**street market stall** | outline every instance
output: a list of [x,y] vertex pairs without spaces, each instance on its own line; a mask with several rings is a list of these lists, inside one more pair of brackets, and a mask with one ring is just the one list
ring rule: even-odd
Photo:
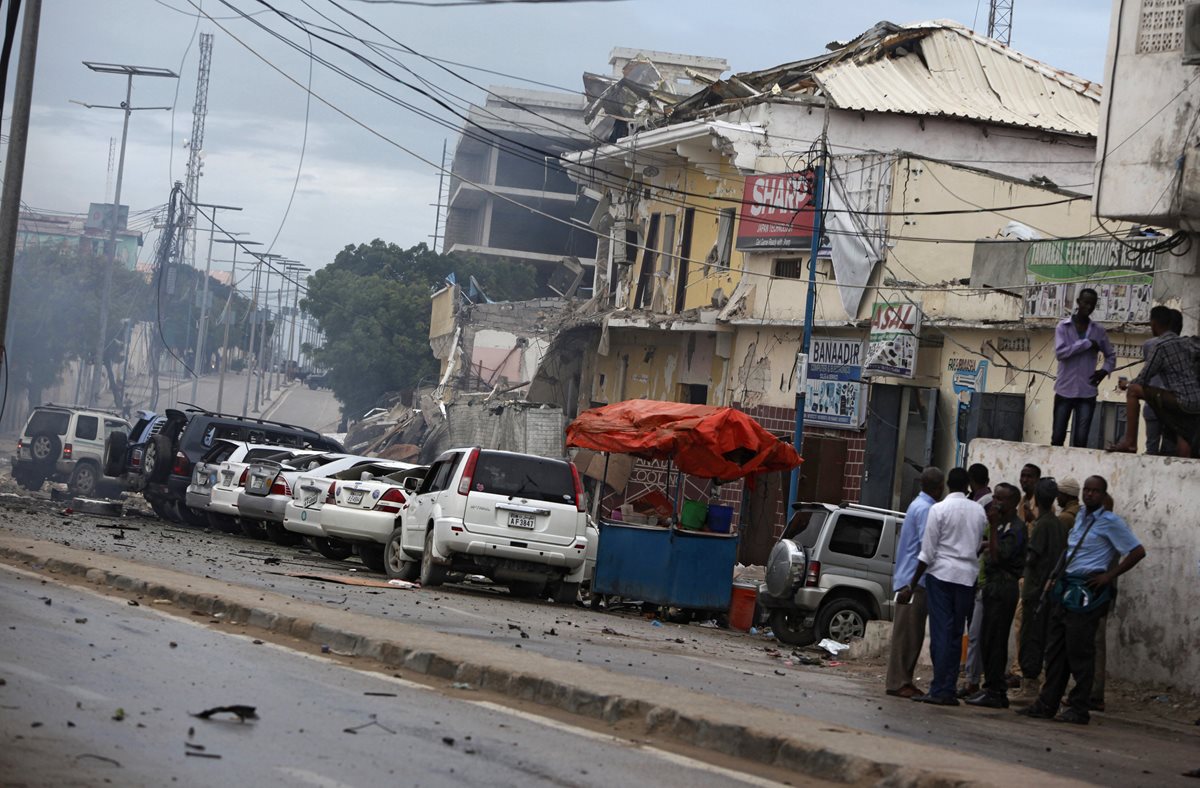
[[[764,473],[790,470],[802,462],[792,446],[779,440],[746,414],[732,408],[643,400],[631,400],[585,411],[567,427],[567,445],[611,454],[615,453],[668,462],[666,490],[655,495],[657,515],[628,522],[629,510],[599,513],[600,541],[592,584],[594,593],[638,599],[655,604],[697,610],[728,610],[739,534],[730,525],[733,508],[715,503],[682,500],[684,474],[723,483]],[[671,500],[671,467],[676,469],[675,496]]]

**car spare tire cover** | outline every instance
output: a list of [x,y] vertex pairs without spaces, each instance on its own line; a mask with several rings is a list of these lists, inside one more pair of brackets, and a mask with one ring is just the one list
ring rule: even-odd
[[803,548],[790,539],[782,539],[773,547],[768,560],[765,575],[767,590],[770,595],[776,597],[784,597],[790,592],[807,562]]

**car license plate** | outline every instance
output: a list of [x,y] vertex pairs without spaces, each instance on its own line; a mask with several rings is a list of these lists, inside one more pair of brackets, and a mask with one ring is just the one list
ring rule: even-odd
[[252,476],[250,482],[252,492],[253,491],[261,490],[265,488],[265,477],[257,476]]
[[302,506],[305,508],[313,507],[317,503],[318,497],[318,492],[306,492],[304,497]]
[[224,485],[228,486],[232,485],[233,475],[232,471],[223,472]]
[[348,503],[353,504],[358,504],[363,500],[364,491],[360,490],[350,490],[347,494]]
[[536,523],[533,514],[514,513],[510,513],[509,518],[509,527],[534,530]]

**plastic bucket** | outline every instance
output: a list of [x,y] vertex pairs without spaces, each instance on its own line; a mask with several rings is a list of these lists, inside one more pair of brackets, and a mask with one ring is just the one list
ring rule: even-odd
[[691,500],[685,500],[681,509],[680,522],[681,527],[691,530],[698,530],[704,527],[707,518],[708,510],[707,506],[702,502]]
[[757,587],[736,583],[733,586],[728,618],[730,628],[745,632],[749,630],[754,624],[757,596]]
[[733,507],[715,504],[710,504],[707,509],[707,526],[710,531],[718,533],[730,533],[733,514]]

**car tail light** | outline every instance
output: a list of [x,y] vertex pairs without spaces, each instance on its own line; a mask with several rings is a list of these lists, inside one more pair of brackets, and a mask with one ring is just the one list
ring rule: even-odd
[[270,489],[270,494],[277,495],[285,495],[289,497],[292,495],[292,491],[282,474],[278,474],[275,478]]
[[578,470],[574,463],[569,463],[572,472],[575,496],[575,500],[578,511],[582,512],[586,511],[585,507],[584,490]]
[[18,439],[17,444],[17,450],[18,452],[22,450],[23,446],[23,439]]
[[73,455],[73,447],[71,443],[67,443],[63,445],[62,457],[65,459],[71,459]]
[[473,448],[469,454],[458,488],[458,494],[463,495],[468,495],[480,452],[480,448]]
[[243,487],[246,485],[248,478],[248,468],[243,470],[239,479],[238,484],[239,487]]
[[325,500],[325,504],[336,504],[336,482],[331,482]]
[[379,500],[374,508],[379,511],[395,513],[399,513],[401,505],[406,502],[405,496],[400,488],[390,488]]
[[805,587],[817,587],[819,584],[821,566],[820,562],[810,560],[807,565],[807,569],[805,579]]
[[176,475],[188,475],[191,469],[191,465],[184,453],[180,451],[176,453],[172,469],[172,473]]

